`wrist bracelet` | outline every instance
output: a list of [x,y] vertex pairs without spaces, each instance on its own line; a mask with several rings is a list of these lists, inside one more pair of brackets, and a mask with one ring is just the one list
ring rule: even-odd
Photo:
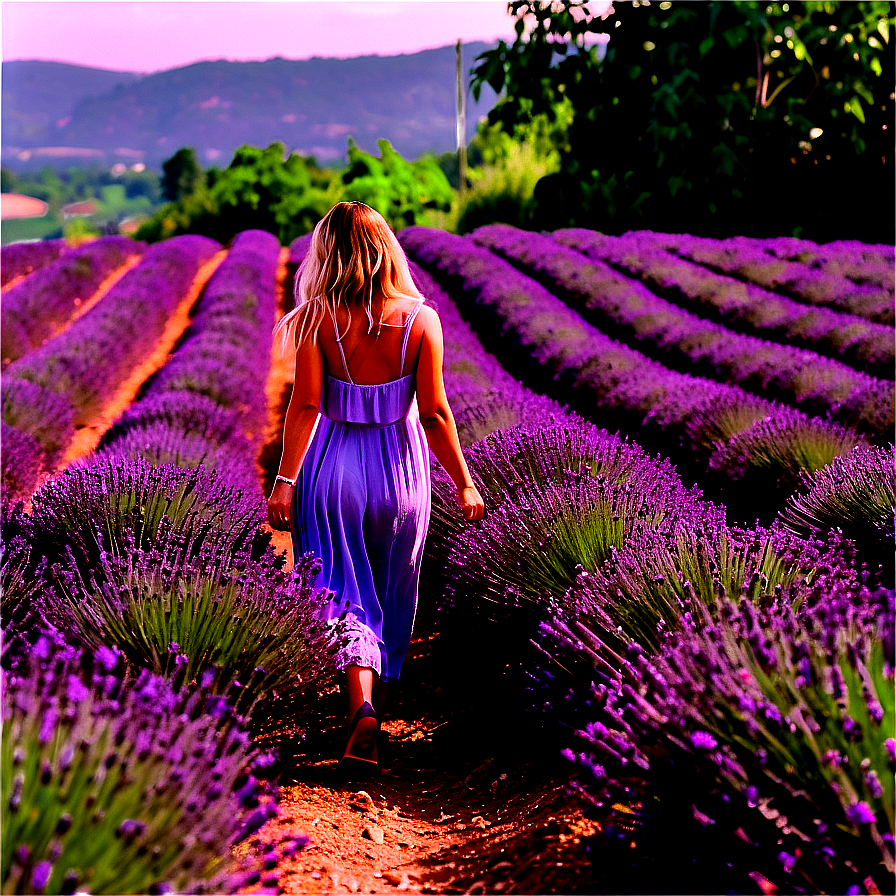
[[296,483],[296,479],[291,480],[279,474],[277,474],[275,478],[275,482],[277,481],[281,481],[295,488]]

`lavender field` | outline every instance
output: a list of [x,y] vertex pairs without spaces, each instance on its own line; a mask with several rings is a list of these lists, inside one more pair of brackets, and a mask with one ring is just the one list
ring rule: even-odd
[[[523,720],[532,762],[548,756],[588,819],[578,892],[641,892],[647,867],[689,874],[668,892],[883,893],[894,889],[894,775],[896,768],[894,545],[894,246],[783,239],[712,239],[641,231],[613,236],[578,229],[537,234],[493,224],[464,237],[416,226],[398,233],[417,284],[443,321],[445,384],[469,466],[487,507],[483,521],[463,522],[448,475],[436,464],[417,633],[469,658],[453,683],[482,743],[496,743]],[[277,468],[288,385],[282,391],[270,334],[277,318],[291,308],[292,276],[308,248],[307,236],[285,248],[268,232],[247,229],[225,247],[204,236],[179,236],[151,246],[107,236],[77,249],[3,247],[2,514],[3,729],[0,759],[0,889],[4,893],[299,893],[291,867],[317,832],[294,830],[286,806],[294,756],[313,762],[334,688],[340,629],[318,621],[317,558],[284,556],[266,524],[265,490]]]

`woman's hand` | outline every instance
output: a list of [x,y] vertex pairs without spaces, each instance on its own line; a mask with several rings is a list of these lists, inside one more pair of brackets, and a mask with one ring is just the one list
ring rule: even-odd
[[478,490],[475,486],[469,486],[458,489],[457,493],[458,501],[463,512],[464,517],[469,520],[478,520],[483,518],[484,512],[484,502]]
[[268,506],[268,518],[271,528],[280,531],[289,531],[291,527],[291,516],[294,488],[286,483],[277,481],[267,502]]

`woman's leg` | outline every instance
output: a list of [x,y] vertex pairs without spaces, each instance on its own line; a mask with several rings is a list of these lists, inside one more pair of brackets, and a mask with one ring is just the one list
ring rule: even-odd
[[349,735],[341,764],[344,768],[365,773],[376,772],[378,760],[376,738],[378,727],[377,718],[372,710],[364,705],[372,705],[374,681],[379,677],[372,668],[352,664],[345,667],[349,707]]
[[374,669],[357,665],[347,665],[345,669],[349,705],[348,709],[349,721],[353,718],[358,709],[366,702],[373,705],[374,682],[380,680]]

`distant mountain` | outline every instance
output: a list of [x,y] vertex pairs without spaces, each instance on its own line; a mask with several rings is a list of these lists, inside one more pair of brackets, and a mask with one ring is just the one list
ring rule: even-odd
[[120,84],[126,85],[140,79],[141,74],[86,67],[64,63],[40,61],[12,61],[2,63],[2,129],[4,143],[25,146],[38,145],[57,129],[55,125],[66,117],[80,100],[104,94]]
[[[263,146],[279,139],[290,149],[326,162],[344,157],[349,134],[365,151],[376,151],[376,140],[385,137],[404,157],[415,158],[425,152],[443,152],[455,148],[455,50],[453,45],[406,55],[294,60],[276,58],[262,62],[209,61],[142,76],[39,61],[3,63],[3,164],[17,171],[25,162],[66,160],[74,165],[74,155],[92,155],[105,162],[140,161],[155,169],[181,146],[194,146],[203,165],[226,165],[237,147],[246,143]],[[467,135],[473,136],[477,120],[495,104],[495,94],[485,86],[479,104],[467,99]],[[479,41],[464,46],[463,61],[465,73],[488,44]]]

